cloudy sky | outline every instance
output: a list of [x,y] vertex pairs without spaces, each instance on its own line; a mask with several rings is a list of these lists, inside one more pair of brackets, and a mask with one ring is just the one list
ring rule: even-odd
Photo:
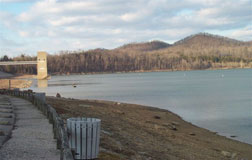
[[64,50],[86,50],[96,48],[114,48],[126,43],[156,40],[161,40],[170,43],[172,43],[186,36],[200,32],[206,32],[226,36],[245,41],[252,40],[252,0],[0,0],[0,56],[6,55],[15,56],[24,53],[30,55],[36,55],[36,51],[43,50],[52,54]]

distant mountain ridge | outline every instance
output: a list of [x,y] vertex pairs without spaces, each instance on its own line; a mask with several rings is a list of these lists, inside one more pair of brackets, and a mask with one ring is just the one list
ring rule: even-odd
[[145,51],[149,51],[156,50],[169,47],[170,45],[171,47],[171,45],[165,42],[160,41],[156,40],[149,42],[133,43],[126,44],[122,46],[115,49],[116,50],[121,50],[119,49],[126,50],[132,50]]
[[[198,34],[191,35],[174,43],[174,45],[189,44],[194,44],[205,43],[207,42],[211,44],[218,45],[239,45],[246,44],[246,42],[241,41],[234,39],[222,36],[206,33],[196,33]],[[211,43],[214,42],[216,43]]]
[[252,41],[241,41],[223,36],[216,35],[202,32],[200,33],[194,34],[184,38],[171,44],[169,44],[165,42],[156,40],[149,42],[144,42],[136,43],[138,42],[126,44],[117,48],[111,50],[118,50],[116,51],[125,50],[144,51],[144,52],[148,51],[152,51],[169,48],[170,47],[178,46],[185,47],[209,47],[238,46],[243,46],[241,45],[247,46],[252,45]]

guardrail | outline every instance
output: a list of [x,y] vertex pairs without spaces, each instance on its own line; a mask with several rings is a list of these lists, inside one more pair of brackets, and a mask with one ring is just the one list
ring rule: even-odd
[[19,97],[27,100],[33,103],[39,110],[43,112],[43,113],[49,120],[49,121],[53,126],[54,138],[57,139],[57,149],[60,149],[61,153],[60,158],[60,160],[74,160],[71,150],[69,146],[68,135],[64,125],[64,122],[53,107],[46,103],[45,98],[45,93],[36,93],[31,90],[21,91],[18,89],[10,90],[4,89],[0,89],[0,94],[4,94]]

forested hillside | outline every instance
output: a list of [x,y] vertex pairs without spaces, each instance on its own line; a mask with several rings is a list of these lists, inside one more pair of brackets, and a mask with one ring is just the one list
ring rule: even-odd
[[[252,68],[252,42],[244,42],[224,37],[203,33],[199,33],[185,38],[171,45],[160,41],[155,41],[144,43],[134,43],[125,45],[111,50],[103,49],[98,49],[86,51],[77,51],[73,52],[65,51],[55,55],[48,55],[48,70],[50,74],[88,73],[95,72],[122,72],[156,70],[184,70],[226,68],[240,68],[247,67]],[[36,73],[36,66],[6,66],[0,68],[1,70],[13,73],[25,73],[32,74]],[[22,55],[22,56],[11,59],[4,57],[0,60],[33,60],[37,58]]]

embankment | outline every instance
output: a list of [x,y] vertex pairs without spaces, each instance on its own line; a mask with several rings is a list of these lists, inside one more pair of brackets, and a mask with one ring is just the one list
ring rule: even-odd
[[93,117],[100,118],[102,121],[101,148],[100,159],[104,160],[133,159],[141,160],[142,159],[166,159],[179,160],[183,159],[190,160],[211,160],[246,159],[252,159],[252,145],[247,144],[232,140],[196,126],[183,120],[178,116],[166,110],[140,105],[103,101],[67,99],[63,98],[47,97],[47,102],[53,106],[62,117],[64,119],[71,117]]
[[[32,80],[26,80],[29,78],[34,78],[34,75],[15,75],[3,72],[0,71],[0,89],[8,89],[11,84],[11,88],[29,88],[31,85],[32,84]],[[11,80],[10,84],[9,83],[9,80]]]

